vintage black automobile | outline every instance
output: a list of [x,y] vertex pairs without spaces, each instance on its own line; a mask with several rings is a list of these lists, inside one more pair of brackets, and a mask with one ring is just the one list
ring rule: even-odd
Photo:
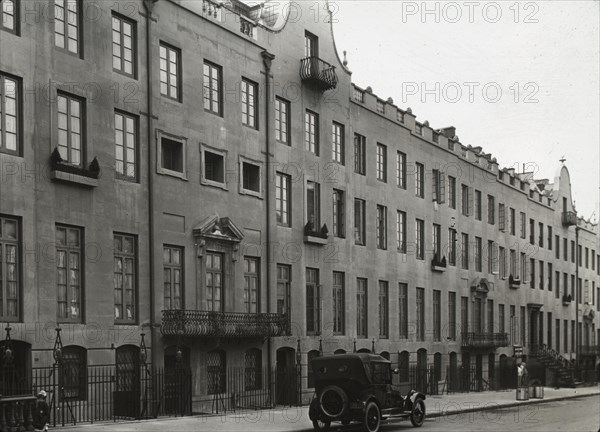
[[392,373],[398,373],[397,369],[392,371],[390,361],[378,355],[363,353],[354,353],[317,357],[312,360],[310,366],[313,371],[315,387],[315,396],[310,405],[309,415],[315,430],[324,430],[329,428],[332,422],[340,422],[344,425],[354,422],[362,422],[367,432],[378,432],[382,420],[391,416],[409,418],[414,426],[418,427],[423,424],[425,417],[425,395],[411,389],[405,396],[401,395],[396,386],[392,384]]

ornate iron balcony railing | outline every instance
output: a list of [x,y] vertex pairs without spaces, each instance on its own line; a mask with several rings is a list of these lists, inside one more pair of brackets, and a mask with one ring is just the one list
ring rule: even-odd
[[333,66],[319,58],[314,56],[308,57],[301,60],[301,64],[300,73],[302,80],[313,83],[324,90],[332,89],[336,87],[338,82],[338,78],[335,70],[335,66]]
[[577,225],[577,215],[575,212],[571,211],[566,211],[562,213],[562,224],[566,226]]
[[290,323],[286,314],[268,313],[247,313],[182,310],[162,310],[163,315],[161,327],[161,333],[166,336],[205,337],[240,338],[254,338],[290,335]]
[[505,347],[509,345],[508,337],[508,333],[482,333],[469,332],[465,333],[462,333],[462,347],[481,348],[492,348]]

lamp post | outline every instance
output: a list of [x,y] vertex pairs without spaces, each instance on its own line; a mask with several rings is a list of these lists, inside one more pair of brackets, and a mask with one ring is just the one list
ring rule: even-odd
[[61,337],[61,332],[62,330],[59,325],[58,324],[55,330],[56,332],[55,344],[54,345],[53,352],[53,356],[56,365],[60,365],[62,360],[63,355],[62,351],[63,347]]

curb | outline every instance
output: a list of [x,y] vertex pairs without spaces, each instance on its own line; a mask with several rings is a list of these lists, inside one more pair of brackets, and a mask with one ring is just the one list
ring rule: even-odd
[[540,404],[548,402],[560,401],[584,397],[596,396],[600,395],[600,391],[595,393],[563,396],[546,399],[538,399],[523,401],[518,401],[500,404],[493,402],[489,402],[482,406],[475,407],[456,410],[451,410],[427,414],[425,418],[433,418],[456,415],[457,414],[502,409],[526,405]]

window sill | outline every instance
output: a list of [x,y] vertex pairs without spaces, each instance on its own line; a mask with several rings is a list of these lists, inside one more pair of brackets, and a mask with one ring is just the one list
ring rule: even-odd
[[259,199],[263,199],[262,193],[242,188],[240,188],[240,194],[249,196],[254,197]]
[[321,245],[325,245],[328,243],[328,239],[311,235],[305,235],[304,237],[304,241],[305,243],[309,243]]
[[432,264],[432,270],[438,272],[445,272],[447,268],[448,267],[437,265]]
[[163,175],[181,179],[182,180],[187,181],[186,175],[182,172],[180,172],[174,171],[159,167],[159,168],[156,173]]
[[99,183],[98,179],[93,178],[73,173],[66,172],[58,170],[51,170],[50,175],[50,179],[57,182],[61,182],[74,184],[85,187],[89,188],[93,188],[98,187]]
[[221,189],[227,191],[228,189],[226,183],[222,183],[217,181],[202,178],[200,183],[205,186],[208,186]]

